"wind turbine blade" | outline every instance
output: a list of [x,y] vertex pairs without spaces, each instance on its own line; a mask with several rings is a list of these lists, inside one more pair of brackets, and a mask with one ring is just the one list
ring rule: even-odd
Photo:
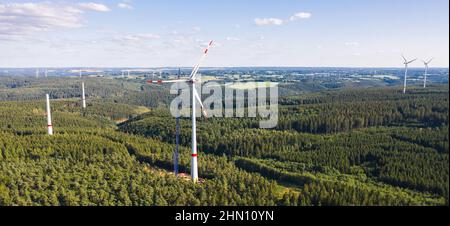
[[210,47],[212,46],[213,42],[212,40],[211,40],[206,48],[203,53],[199,61],[192,71],[190,77],[189,77],[191,80],[195,79],[197,73],[201,64],[204,60],[208,52]]
[[432,58],[426,63],[428,64],[432,62],[434,58]]
[[[193,88],[193,91],[196,99],[199,103],[201,107],[202,111],[202,113],[206,119],[207,116],[207,114],[206,110],[203,105],[200,97],[197,92],[195,88]],[[194,99],[193,101],[195,101]]]
[[418,59],[413,59],[415,60],[412,60],[406,63],[409,64],[417,60]]
[[407,60],[402,53],[402,57],[404,60],[404,62],[407,62]]
[[183,79],[177,79],[175,80],[147,80],[147,83],[151,84],[153,83],[157,84],[168,83],[174,83],[189,82],[189,80]]

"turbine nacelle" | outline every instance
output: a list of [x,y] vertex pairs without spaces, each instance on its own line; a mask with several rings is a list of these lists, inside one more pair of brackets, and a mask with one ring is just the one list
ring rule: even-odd
[[421,61],[423,62],[425,66],[427,66],[431,63],[434,58],[431,58],[431,59],[427,61],[423,60]]
[[404,64],[407,65],[416,61],[418,59],[416,59],[409,61],[405,61]]
[[417,60],[417,58],[409,61],[403,56],[405,55],[402,55],[403,61],[404,59],[404,64],[407,65]]

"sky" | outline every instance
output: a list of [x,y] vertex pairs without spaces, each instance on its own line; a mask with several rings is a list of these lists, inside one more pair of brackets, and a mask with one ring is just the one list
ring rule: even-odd
[[[62,1],[0,0],[0,67],[133,67],[192,66],[196,64],[204,48],[211,39],[215,41],[203,66],[216,67],[260,66],[323,67],[402,67],[402,53],[408,58],[428,59],[434,57],[432,67],[449,67],[449,0],[246,0],[213,1],[209,0],[120,0]],[[423,67],[422,61],[417,61],[410,67]]]

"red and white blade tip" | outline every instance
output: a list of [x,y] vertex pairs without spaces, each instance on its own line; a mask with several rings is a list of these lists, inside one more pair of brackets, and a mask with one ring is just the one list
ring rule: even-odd
[[161,84],[164,82],[161,80],[154,81],[152,80],[147,80],[147,83],[151,84],[154,83]]
[[204,54],[208,54],[207,53],[209,49],[212,45],[213,41],[211,40],[208,45],[204,52]]

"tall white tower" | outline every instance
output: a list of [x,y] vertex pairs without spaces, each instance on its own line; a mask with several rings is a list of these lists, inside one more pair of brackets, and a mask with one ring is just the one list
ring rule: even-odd
[[83,81],[82,84],[82,106],[84,110],[86,108],[86,104],[85,91],[85,86]]
[[191,176],[194,183],[198,182],[198,173],[197,158],[198,156],[197,151],[196,130],[196,98],[195,94],[196,92],[195,81],[193,80],[191,81],[192,87],[192,117],[192,136],[191,145],[192,149],[191,154]]
[[423,61],[424,65],[425,65],[424,80],[423,88],[426,88],[427,78],[429,67],[429,63],[432,63],[430,62],[434,59],[433,58],[428,61]]
[[47,121],[48,135],[53,135],[53,128],[52,123],[51,112],[50,105],[49,94],[46,94],[46,105],[47,117]]
[[408,65],[413,62],[417,60],[416,59],[409,61],[403,56],[402,56],[404,60],[405,69],[404,80],[404,84],[403,91],[404,95],[406,93],[407,77],[408,69]]

